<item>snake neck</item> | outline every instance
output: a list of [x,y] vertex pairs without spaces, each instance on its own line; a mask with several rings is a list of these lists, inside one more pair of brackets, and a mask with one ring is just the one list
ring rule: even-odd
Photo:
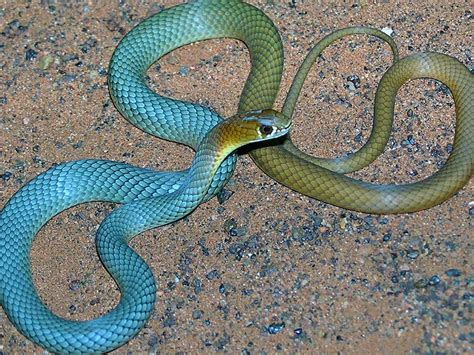
[[197,150],[190,169],[188,172],[188,176],[187,180],[183,185],[181,189],[176,191],[176,193],[185,195],[189,193],[200,197],[198,202],[200,202],[209,188],[215,174],[219,167],[226,157],[239,147],[243,145],[231,139],[230,126],[226,121],[224,121],[212,129],[202,140]]

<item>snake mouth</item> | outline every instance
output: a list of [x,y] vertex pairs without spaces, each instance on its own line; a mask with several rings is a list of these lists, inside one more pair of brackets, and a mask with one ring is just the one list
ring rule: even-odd
[[289,121],[285,126],[278,128],[276,128],[276,132],[278,133],[282,132],[283,133],[282,135],[288,134],[292,126],[292,121]]

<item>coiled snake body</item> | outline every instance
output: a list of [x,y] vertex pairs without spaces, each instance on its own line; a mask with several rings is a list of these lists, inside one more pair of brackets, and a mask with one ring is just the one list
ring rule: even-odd
[[[283,51],[279,35],[271,21],[259,10],[238,0],[200,0],[168,9],[144,21],[124,37],[114,53],[109,68],[109,89],[115,105],[128,120],[150,134],[188,145],[198,150],[191,169],[180,172],[156,172],[110,161],[86,160],[65,163],[54,167],[35,178],[14,195],[0,214],[0,302],[12,323],[26,336],[46,349],[56,352],[101,352],[113,349],[125,343],[139,331],[151,313],[155,299],[155,285],[149,267],[127,245],[128,241],[140,232],[171,222],[188,214],[201,202],[212,198],[228,180],[234,169],[236,156],[230,152],[243,144],[282,136],[288,129],[287,117],[291,117],[295,103],[307,72],[323,48],[334,40],[347,34],[366,33],[378,36],[389,43],[397,57],[395,43],[380,31],[362,28],[355,28],[338,31],[324,39],[311,51],[299,72],[289,93],[281,114],[271,110],[279,86],[283,65]],[[425,53],[401,59],[386,73],[377,91],[374,128],[367,145],[359,151],[342,159],[328,161],[309,157],[298,151],[287,138],[282,144],[252,150],[251,156],[266,173],[291,188],[324,201],[346,208],[375,213],[408,212],[428,208],[450,197],[468,181],[473,172],[474,147],[471,141],[473,133],[474,92],[473,75],[455,59],[436,53]],[[36,232],[54,215],[72,206],[89,201],[108,201],[122,203],[101,225],[97,234],[97,248],[103,263],[121,288],[121,298],[118,306],[102,317],[90,321],[80,322],[64,320],[51,313],[38,297],[32,281],[29,260],[29,251]],[[426,76],[440,80],[451,89],[456,104],[457,126],[452,154],[441,170],[426,180],[410,185],[374,185],[351,179],[340,173],[357,170],[372,162],[382,151],[390,134],[395,96],[399,87],[410,78]],[[218,115],[198,105],[159,96],[144,85],[144,76],[148,67],[160,57],[178,47],[197,41],[221,37],[238,38],[246,44],[250,52],[252,66],[239,103],[239,112],[253,112],[234,117],[221,123]],[[241,136],[229,135],[230,131],[241,132]]]

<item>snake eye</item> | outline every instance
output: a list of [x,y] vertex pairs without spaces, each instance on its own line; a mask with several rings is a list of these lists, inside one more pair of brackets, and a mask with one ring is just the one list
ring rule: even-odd
[[259,129],[259,130],[262,135],[266,135],[266,136],[270,135],[273,131],[273,127],[269,125],[261,125]]

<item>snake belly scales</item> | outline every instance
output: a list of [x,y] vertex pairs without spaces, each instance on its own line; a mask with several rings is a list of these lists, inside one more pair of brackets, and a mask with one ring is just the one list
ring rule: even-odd
[[[301,152],[292,144],[289,135],[281,143],[252,150],[250,156],[262,170],[281,183],[301,193],[344,208],[370,213],[396,213],[417,211],[439,204],[464,186],[473,174],[474,146],[471,142],[474,132],[474,79],[468,69],[454,58],[435,53],[421,53],[398,60],[397,48],[392,39],[380,31],[361,27],[339,30],[326,37],[311,50],[296,76],[280,114],[271,110],[278,91],[283,68],[283,51],[279,34],[271,21],[259,9],[237,0],[200,0],[166,9],[142,22],[125,36],[115,51],[110,63],[108,82],[111,96],[116,107],[131,123],[154,136],[188,145],[198,151],[190,169],[179,172],[157,172],[111,161],[99,160],[82,160],[60,164],[39,175],[17,192],[4,207],[0,215],[0,302],[12,323],[27,337],[44,348],[54,352],[105,352],[119,347],[136,335],[151,314],[155,300],[156,287],[150,270],[145,263],[127,244],[137,233],[177,220],[217,194],[231,176],[236,160],[235,148],[252,140],[230,138],[220,117],[208,109],[198,105],[160,96],[149,89],[143,81],[148,67],[162,56],[177,48],[197,41],[215,38],[235,38],[245,43],[250,53],[251,69],[240,99],[238,112],[245,113],[225,121],[256,122],[273,132],[269,136],[261,135],[254,140],[263,140],[284,134],[288,128],[282,121],[291,116],[307,73],[323,49],[335,40],[349,34],[366,33],[379,37],[390,44],[396,62],[382,78],[376,94],[373,130],[367,144],[359,151],[345,157],[330,160],[311,157]],[[74,321],[62,319],[50,312],[37,295],[31,276],[29,253],[33,239],[40,228],[56,214],[74,205],[92,201],[109,201],[123,204],[102,222],[96,237],[97,249],[102,262],[120,287],[121,297],[118,305],[104,316],[88,321]],[[375,185],[352,179],[343,174],[367,166],[383,151],[391,131],[395,98],[398,88],[411,78],[430,77],[445,83],[453,94],[456,110],[456,129],[452,153],[443,167],[430,178],[408,185]]]

